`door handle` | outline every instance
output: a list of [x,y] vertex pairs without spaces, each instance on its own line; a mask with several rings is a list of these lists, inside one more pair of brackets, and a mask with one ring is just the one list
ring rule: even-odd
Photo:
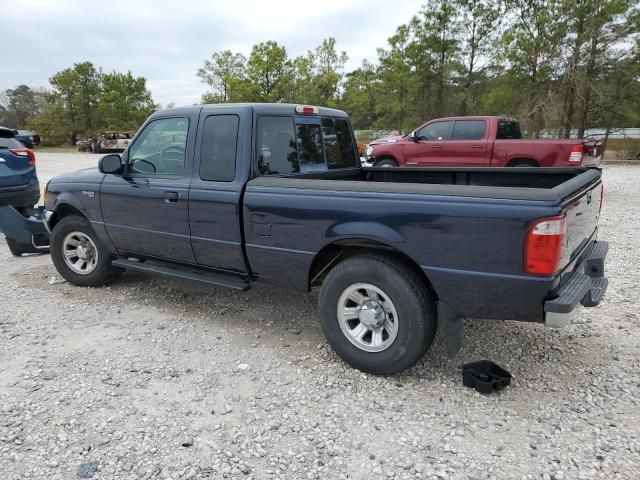
[[165,192],[164,198],[166,203],[174,203],[178,201],[179,199],[179,194],[178,192],[168,191],[169,192]]
[[434,150],[443,150],[443,146],[441,145],[432,145],[432,147],[430,147]]
[[483,150],[484,148],[484,146],[482,145],[472,145],[471,148],[474,149]]

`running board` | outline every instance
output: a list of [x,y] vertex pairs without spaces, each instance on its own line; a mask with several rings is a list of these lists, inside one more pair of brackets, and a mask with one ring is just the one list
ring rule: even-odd
[[130,260],[122,258],[117,258],[111,261],[113,266],[126,269],[156,274],[175,279],[187,280],[214,286],[230,288],[235,290],[246,291],[251,287],[248,281],[229,275],[199,270],[188,267],[176,266],[169,264],[159,264],[158,262],[148,261],[143,262]]

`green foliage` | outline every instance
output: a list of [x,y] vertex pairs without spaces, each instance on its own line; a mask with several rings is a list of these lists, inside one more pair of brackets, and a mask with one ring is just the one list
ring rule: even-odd
[[39,111],[34,115],[28,118],[26,122],[30,129],[37,131],[46,145],[58,145],[65,142],[75,143],[79,135],[86,136],[106,130],[136,130],[146,118],[156,107],[146,86],[146,80],[142,77],[134,77],[130,71],[125,74],[115,72],[104,74],[90,62],[83,62],[61,71],[50,77],[51,89],[43,94],[44,100]]
[[204,103],[245,102],[281,102],[312,103],[331,106],[337,103],[343,77],[342,70],[347,60],[346,52],[337,52],[335,38],[324,39],[320,46],[303,56],[289,58],[285,48],[273,41],[264,42],[253,46],[248,59],[241,54],[227,50],[213,53],[210,60],[206,60],[203,67],[198,70],[197,75],[212,89],[201,97]]
[[136,130],[143,123],[147,116],[155,110],[156,106],[153,102],[150,92],[146,88],[146,80],[141,77],[134,77],[130,71],[125,74],[120,73],[114,72],[102,75],[102,88],[101,95],[96,109],[101,121],[101,125],[105,125],[107,130]]
[[44,100],[43,92],[39,90],[34,90],[26,85],[19,85],[13,89],[8,89],[0,95],[0,125],[11,128],[22,129],[26,128],[26,121],[29,117],[37,114],[42,111]]

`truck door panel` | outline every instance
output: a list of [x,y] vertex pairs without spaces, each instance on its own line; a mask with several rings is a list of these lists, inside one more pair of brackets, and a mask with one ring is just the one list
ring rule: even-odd
[[192,247],[197,263],[205,266],[237,272],[246,272],[242,243],[241,204],[245,172],[235,167],[242,153],[242,148],[250,148],[249,142],[245,145],[238,145],[238,135],[240,131],[248,139],[251,133],[251,117],[247,115],[240,117],[235,106],[228,109],[217,109],[215,114],[204,113],[200,121],[196,147],[196,161],[189,196],[189,211]]
[[100,188],[100,202],[106,230],[114,246],[122,253],[127,252],[192,263],[196,262],[191,247],[188,214],[188,198],[190,179],[190,151],[187,140],[189,133],[189,117],[169,117],[154,120],[148,123],[124,157],[128,171],[123,175],[106,175]]
[[450,121],[439,121],[432,122],[416,130],[415,135],[415,141],[406,144],[404,154],[405,162],[407,166],[441,166],[446,165],[445,154],[447,147],[447,140],[452,122]]

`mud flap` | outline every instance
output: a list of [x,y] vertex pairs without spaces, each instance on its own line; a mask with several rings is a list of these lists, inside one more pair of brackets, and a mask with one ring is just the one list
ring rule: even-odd
[[461,349],[463,336],[463,318],[459,317],[446,303],[439,301],[438,304],[438,326],[446,348],[449,358],[453,358]]

